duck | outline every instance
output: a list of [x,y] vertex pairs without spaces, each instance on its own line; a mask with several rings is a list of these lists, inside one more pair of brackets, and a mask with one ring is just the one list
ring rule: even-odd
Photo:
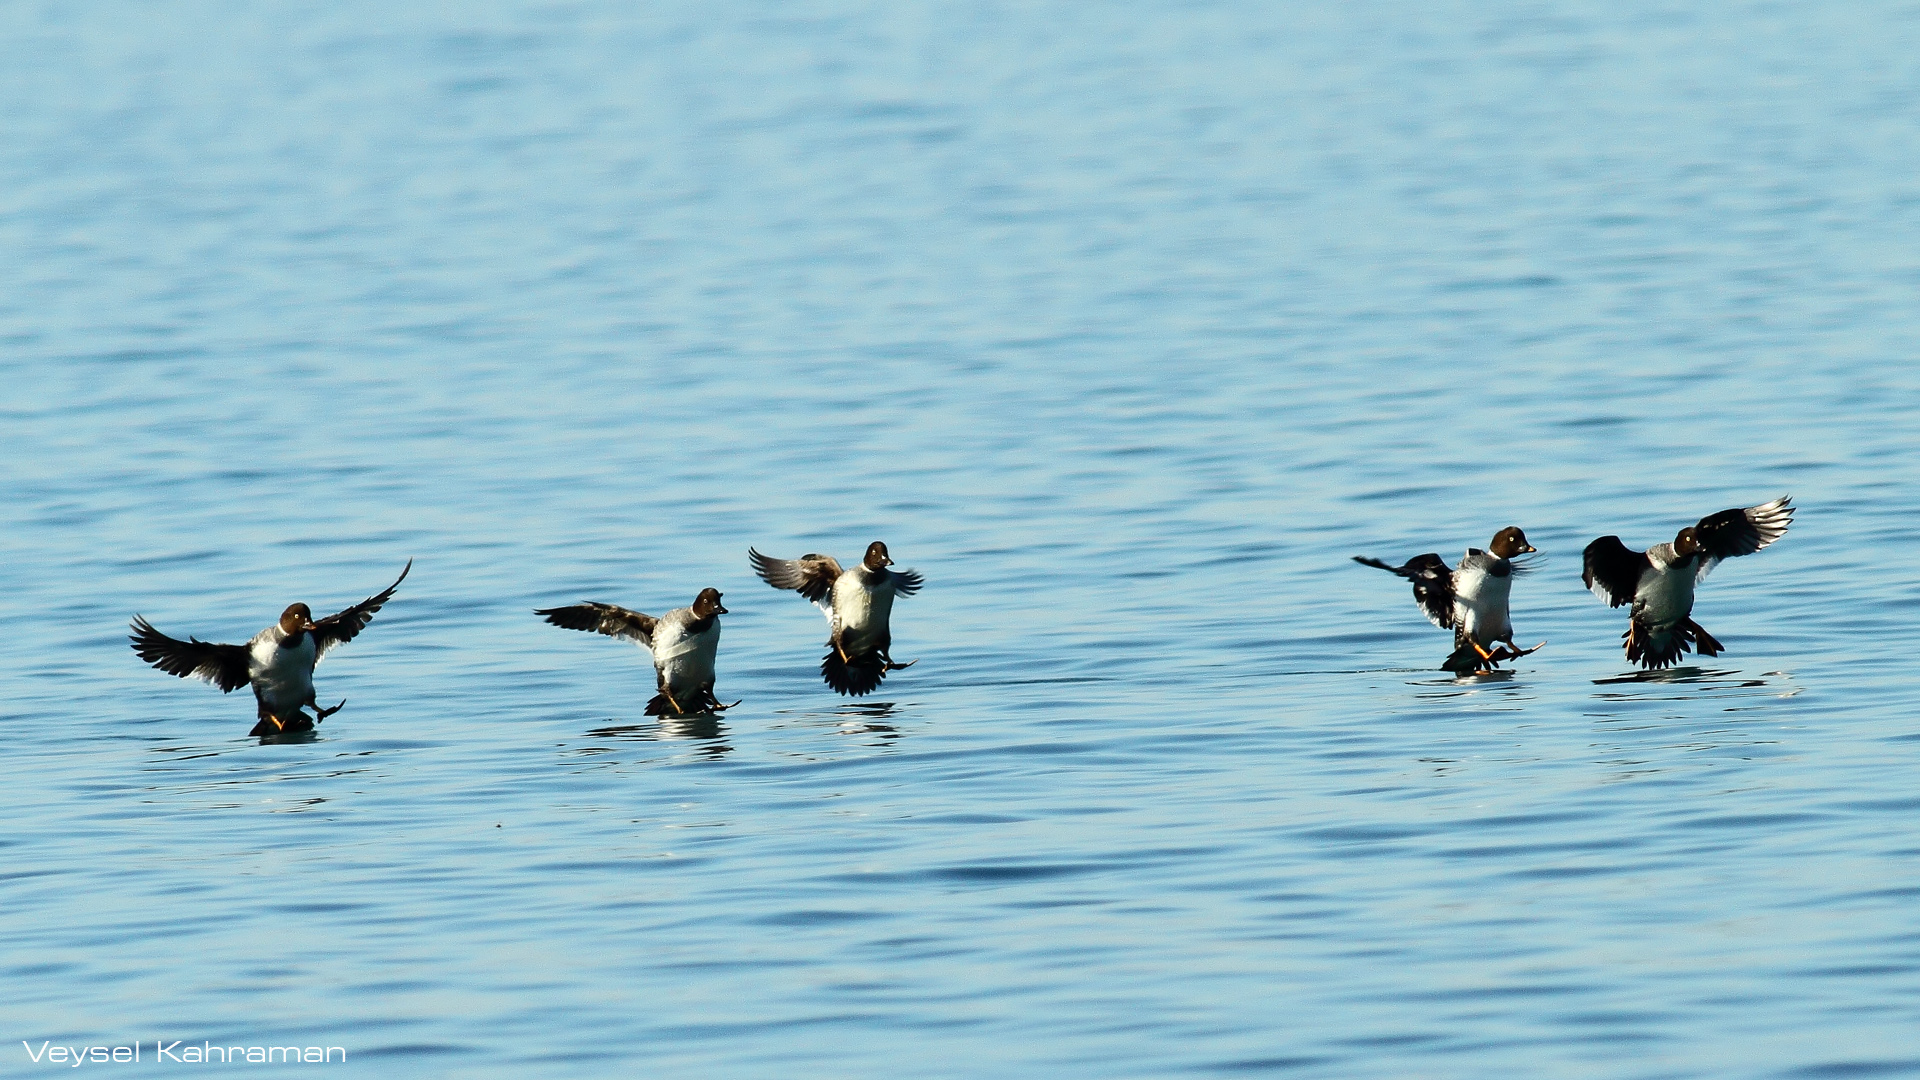
[[[249,737],[267,737],[306,733],[345,706],[345,699],[330,709],[317,705],[313,669],[332,647],[352,641],[393,596],[410,571],[411,558],[393,584],[358,604],[316,621],[306,603],[289,604],[276,622],[253,636],[245,645],[219,644],[193,638],[183,641],[167,636],[138,613],[132,619],[131,647],[142,660],[173,676],[201,678],[227,693],[249,685],[255,691],[258,720]],[[309,707],[315,711],[310,718],[302,709]]]
[[889,672],[910,668],[917,660],[897,664],[890,656],[890,615],[895,598],[914,595],[923,585],[923,577],[913,570],[895,571],[886,544],[877,540],[870,543],[860,564],[847,571],[831,556],[809,553],[796,560],[773,559],[749,547],[749,562],[756,574],[775,589],[796,591],[823,609],[830,620],[831,634],[820,669],[824,682],[843,696],[862,696],[876,689]]
[[659,618],[614,605],[589,601],[574,605],[534,611],[555,626],[633,641],[649,652],[655,670],[657,694],[645,706],[645,715],[679,717],[712,715],[741,703],[721,704],[714,693],[716,655],[721,632],[719,616],[727,613],[720,590],[710,587],[702,589],[689,606],[672,609]]
[[1524,650],[1516,647],[1509,611],[1509,596],[1512,578],[1531,569],[1515,557],[1537,552],[1518,526],[1509,526],[1495,533],[1486,550],[1468,547],[1457,568],[1450,568],[1438,553],[1422,554],[1397,567],[1375,558],[1354,555],[1354,561],[1411,579],[1416,603],[1437,627],[1455,630],[1455,648],[1440,668],[1460,675],[1493,672],[1500,662],[1516,659],[1538,650],[1545,642]]
[[1631,604],[1628,629],[1622,634],[1626,659],[1651,671],[1677,664],[1690,647],[1703,657],[1718,656],[1725,647],[1691,618],[1696,587],[1724,559],[1754,554],[1783,537],[1796,511],[1789,495],[1752,507],[1726,509],[1681,529],[1673,540],[1636,553],[1613,534],[1593,540],[1583,552],[1583,583],[1611,607]]

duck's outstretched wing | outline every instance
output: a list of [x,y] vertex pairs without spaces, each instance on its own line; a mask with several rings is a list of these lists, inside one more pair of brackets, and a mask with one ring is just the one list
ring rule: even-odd
[[316,621],[313,633],[316,649],[316,659],[335,646],[352,640],[370,621],[372,617],[394,594],[397,588],[411,570],[411,558],[393,584],[362,602],[335,614]]
[[1597,538],[1585,548],[1583,554],[1583,584],[1613,608],[1632,602],[1637,592],[1641,576],[1652,565],[1645,553],[1632,551],[1614,534]]
[[626,640],[634,640],[651,650],[652,638],[658,620],[651,616],[613,605],[594,602],[584,602],[573,606],[536,610],[535,614],[543,616],[548,622],[564,628],[601,634]]
[[1732,508],[1703,518],[1695,527],[1696,536],[1703,549],[1695,580],[1704,579],[1719,562],[1727,558],[1749,555],[1762,549],[1784,536],[1796,510],[1791,504],[1791,495],[1749,508]]
[[246,646],[210,643],[191,638],[183,642],[161,633],[140,615],[132,619],[131,647],[142,660],[171,675],[202,678],[227,693],[249,684],[249,652]]
[[889,572],[895,595],[910,596],[918,592],[923,585],[923,578],[917,571],[909,569],[902,571],[889,570]]
[[757,575],[777,589],[797,591],[808,600],[817,603],[824,603],[830,594],[834,583],[843,571],[837,561],[830,556],[809,553],[796,560],[782,560],[769,557],[749,548],[749,561]]
[[1426,616],[1438,627],[1449,629],[1454,626],[1454,606],[1455,594],[1452,571],[1440,555],[1432,553],[1415,556],[1402,566],[1396,567],[1377,559],[1355,556],[1353,561],[1385,570],[1411,580],[1416,601]]

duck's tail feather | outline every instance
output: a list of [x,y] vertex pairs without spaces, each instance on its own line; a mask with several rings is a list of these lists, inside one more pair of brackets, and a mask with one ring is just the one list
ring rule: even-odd
[[[1626,656],[1630,663],[1637,663],[1649,670],[1656,670],[1676,665],[1694,643],[1693,635],[1688,629],[1690,621],[1678,625],[1663,627],[1651,627],[1635,622],[1623,636],[1627,641]],[[1718,643],[1709,638],[1714,650],[1718,652]]]
[[860,696],[870,693],[879,687],[887,671],[886,661],[877,651],[854,656],[849,661],[843,661],[838,650],[830,644],[820,669],[824,681],[841,695]]

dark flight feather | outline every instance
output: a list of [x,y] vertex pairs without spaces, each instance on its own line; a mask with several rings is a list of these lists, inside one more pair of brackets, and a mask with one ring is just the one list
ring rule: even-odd
[[1631,551],[1614,534],[1598,538],[1590,543],[1583,552],[1583,583],[1613,608],[1633,602],[1642,574],[1652,565],[1645,553]]
[[1723,559],[1752,554],[1773,543],[1785,534],[1795,512],[1790,496],[1783,497],[1755,507],[1728,509],[1701,519],[1695,527],[1695,535],[1702,548],[1701,565],[1697,576],[1704,577]]
[[796,560],[785,560],[768,557],[750,547],[749,554],[750,564],[758,576],[777,589],[797,591],[808,600],[817,603],[824,602],[830,594],[834,583],[843,571],[837,561],[830,556],[809,553]]
[[369,623],[371,619],[394,594],[398,586],[410,572],[412,560],[410,559],[394,583],[366,600],[328,617],[315,621],[314,635],[317,658],[323,655],[332,647],[352,640]]
[[1452,571],[1440,555],[1433,553],[1417,555],[1399,568],[1377,559],[1355,556],[1353,561],[1385,570],[1411,580],[1416,601],[1428,618],[1438,627],[1453,629],[1455,598]]
[[617,638],[638,641],[651,649],[653,634],[658,620],[651,616],[614,605],[594,602],[583,602],[577,605],[536,610],[535,614],[543,616],[550,623],[568,629],[598,633]]
[[133,649],[140,658],[166,673],[181,677],[198,677],[229,693],[250,683],[249,652],[246,646],[210,643],[191,638],[183,642],[161,633],[141,616],[136,615],[132,622],[134,633],[130,635]]

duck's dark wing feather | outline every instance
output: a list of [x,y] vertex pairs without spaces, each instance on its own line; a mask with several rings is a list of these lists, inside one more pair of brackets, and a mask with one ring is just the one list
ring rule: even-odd
[[1612,607],[1630,603],[1635,597],[1641,576],[1652,565],[1645,553],[1630,550],[1613,534],[1592,541],[1583,552],[1583,584]]
[[1703,518],[1694,528],[1703,550],[1696,577],[1703,578],[1723,559],[1753,554],[1781,538],[1790,524],[1796,508],[1791,505],[1790,495],[1750,508],[1732,508]]
[[825,601],[830,594],[834,583],[843,571],[837,561],[830,556],[809,553],[796,560],[782,560],[769,557],[749,548],[750,563],[758,576],[777,589],[797,591],[808,600],[818,603]]
[[1452,628],[1454,624],[1454,602],[1455,596],[1452,572],[1442,557],[1434,552],[1413,557],[1404,566],[1396,567],[1377,559],[1355,556],[1354,561],[1388,571],[1411,580],[1416,601],[1430,621],[1442,628]]
[[923,584],[923,577],[916,571],[910,569],[902,571],[889,571],[895,595],[910,596],[918,592]]
[[133,632],[130,636],[133,649],[140,658],[166,673],[181,677],[198,677],[228,692],[249,684],[249,652],[245,646],[210,643],[191,638],[183,642],[161,633],[142,617],[137,614],[132,621]]
[[536,610],[536,614],[543,616],[550,623],[568,629],[598,633],[617,638],[637,641],[651,649],[653,634],[658,620],[651,616],[613,605],[593,602],[584,602],[573,606]]
[[352,640],[370,621],[372,617],[389,600],[410,571],[411,558],[395,582],[382,591],[355,605],[333,615],[315,621],[314,637],[316,649],[316,660],[334,646]]

